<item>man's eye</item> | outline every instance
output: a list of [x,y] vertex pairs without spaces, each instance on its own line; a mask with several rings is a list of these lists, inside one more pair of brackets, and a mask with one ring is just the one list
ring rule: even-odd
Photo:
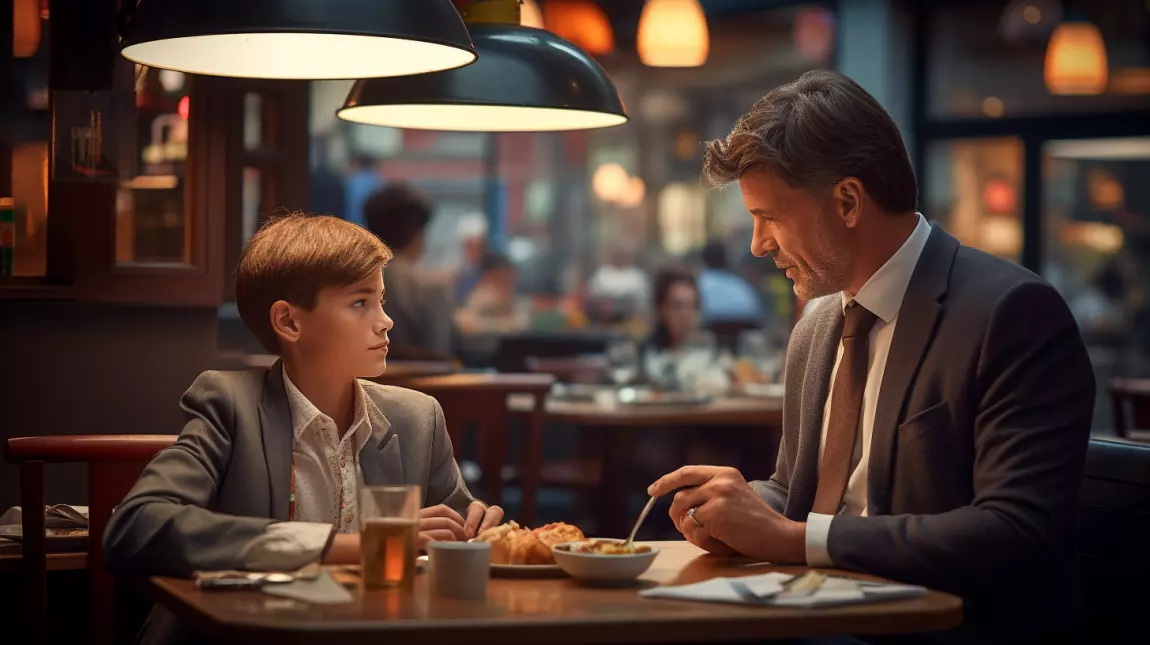
[[357,301],[351,306],[356,307],[362,307],[365,305],[366,301],[362,299]]

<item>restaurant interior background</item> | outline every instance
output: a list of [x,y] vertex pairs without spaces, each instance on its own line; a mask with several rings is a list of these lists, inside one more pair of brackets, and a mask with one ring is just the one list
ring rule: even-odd
[[[722,136],[758,96],[810,69],[835,68],[855,78],[884,104],[899,123],[920,177],[921,210],[968,244],[1022,264],[1053,282],[1069,301],[1090,347],[1100,387],[1094,430],[1105,435],[1114,426],[1104,384],[1113,376],[1146,376],[1150,369],[1150,189],[1142,178],[1150,168],[1150,2],[1143,0],[922,1],[866,0],[808,3],[765,0],[703,0],[710,39],[704,65],[677,69],[644,66],[636,52],[641,0],[539,2],[560,17],[545,24],[595,54],[623,95],[632,121],[602,131],[532,134],[484,134],[403,130],[351,124],[335,118],[351,82],[260,81],[199,77],[143,68],[113,56],[111,37],[90,26],[110,23],[116,2],[51,3],[47,0],[15,0],[0,19],[0,68],[4,133],[0,146],[0,197],[12,196],[15,227],[14,276],[0,279],[0,434],[175,433],[182,424],[177,399],[200,371],[232,365],[237,352],[261,352],[239,322],[229,280],[244,242],[268,215],[298,209],[355,218],[364,196],[389,181],[409,181],[437,204],[422,263],[449,285],[467,270],[478,245],[503,254],[518,268],[517,305],[525,322],[513,330],[458,340],[456,356],[470,369],[522,368],[527,352],[585,352],[623,334],[642,338],[650,329],[649,283],[631,311],[603,311],[591,305],[596,274],[609,264],[650,277],[661,267],[679,263],[698,270],[704,245],[721,242],[730,267],[756,288],[765,307],[761,325],[776,355],[801,309],[783,275],[748,251],[751,224],[736,187],[713,191],[700,186],[701,141]],[[1052,70],[1051,51],[1060,39],[1101,58],[1101,80],[1088,69],[1067,80]],[[84,501],[80,466],[50,469],[47,498]],[[0,463],[0,509],[19,503],[17,469]],[[98,140],[90,116],[95,106],[119,118],[110,140]]]

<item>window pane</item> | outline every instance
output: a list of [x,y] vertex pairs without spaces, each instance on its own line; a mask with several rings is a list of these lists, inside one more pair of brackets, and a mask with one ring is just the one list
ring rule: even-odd
[[131,152],[135,171],[126,173],[130,178],[121,180],[116,203],[116,260],[118,264],[191,265],[191,222],[185,202],[190,105],[188,77],[181,73],[127,64],[121,68],[130,75],[134,70],[135,114],[123,139]]
[[246,150],[257,150],[262,144],[263,120],[263,104],[261,95],[254,92],[247,92],[244,96],[244,111],[243,132],[244,146]]
[[263,179],[261,171],[257,168],[251,167],[245,167],[243,171],[242,196],[242,243],[246,245],[247,241],[252,237],[258,228],[261,220],[260,212],[263,195]]
[[[990,117],[1115,110],[1144,109],[1150,106],[1150,52],[1145,45],[1145,35],[1150,24],[1150,8],[1144,0],[1122,0],[1114,2],[1073,3],[1074,15],[1067,14],[1058,0],[1022,0],[1008,3],[956,3],[931,10],[928,87],[930,114],[939,117]],[[1106,70],[1105,81],[1097,74],[1098,85],[1093,87],[1094,70]],[[1104,50],[1105,61],[1097,56]]]
[[[1048,142],[1044,149],[1044,193],[1043,198],[1044,274],[1063,294],[1073,311],[1089,347],[1101,388],[1113,376],[1150,376],[1150,218],[1150,187],[1144,179],[1150,171],[1150,138]],[[1102,427],[1110,427],[1109,402],[1099,401]]]
[[928,218],[940,221],[947,230],[965,244],[1016,262],[1020,259],[1022,246],[1021,193],[1023,145],[1018,138],[974,139],[935,142],[929,146],[927,156],[927,181],[922,191],[925,199],[924,213]]
[[3,154],[11,154],[11,175],[0,182],[0,186],[7,187],[10,179],[10,192],[0,188],[0,199],[11,198],[12,221],[2,245],[12,244],[11,267],[0,266],[0,276],[10,270],[13,275],[31,277],[43,276],[46,272],[47,244],[47,210],[50,124],[48,110],[48,17],[39,2],[19,0],[13,4],[14,33],[12,69],[14,73],[13,96],[16,101],[9,107],[10,121],[1,126],[4,130],[2,140],[11,142],[11,147],[3,145]]

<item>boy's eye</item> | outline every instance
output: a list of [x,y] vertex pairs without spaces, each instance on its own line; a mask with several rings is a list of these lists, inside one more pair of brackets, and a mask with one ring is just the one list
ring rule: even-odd
[[361,307],[365,306],[367,300],[361,299],[353,303],[352,307]]

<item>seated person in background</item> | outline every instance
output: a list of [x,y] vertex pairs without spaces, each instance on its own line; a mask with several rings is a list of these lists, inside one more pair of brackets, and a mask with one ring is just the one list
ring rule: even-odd
[[761,324],[764,316],[764,307],[762,298],[746,280],[729,269],[725,246],[720,242],[710,242],[704,247],[702,258],[706,268],[698,277],[698,287],[702,298],[701,303],[702,317],[705,325],[720,322],[745,322]]
[[424,196],[408,185],[392,184],[370,196],[364,207],[364,218],[368,228],[393,250],[394,256],[387,266],[388,315],[396,322],[389,335],[392,358],[397,359],[441,359],[450,357],[453,320],[454,300],[449,288],[436,284],[421,274],[417,264],[423,251],[427,227],[433,213],[433,204]]
[[511,332],[524,330],[530,325],[529,314],[517,307],[516,296],[518,274],[514,265],[504,255],[491,252],[485,254],[480,267],[480,278],[463,305],[455,314],[456,324],[464,334]]
[[[112,516],[103,539],[108,566],[115,575],[190,575],[197,570],[292,570],[312,562],[353,563],[359,559],[358,487],[362,485],[418,484],[424,497],[420,523],[420,547],[430,540],[465,540],[502,521],[503,511],[474,500],[459,473],[438,401],[419,392],[358,380],[385,372],[389,331],[393,323],[383,309],[383,268],[392,256],[387,246],[361,227],[333,217],[293,215],[271,221],[250,240],[240,260],[236,280],[237,303],[242,320],[268,350],[283,356],[271,369],[202,373],[183,396],[181,406],[187,421],[176,443],[156,455]],[[144,628],[142,642],[167,643],[191,637],[173,615],[157,606]]]
[[650,295],[650,283],[647,274],[635,264],[634,254],[630,249],[619,247],[611,251],[587,282],[587,292],[589,304],[589,313],[595,322],[602,324],[618,324],[634,318],[647,318]]
[[653,332],[646,344],[646,348],[659,351],[678,350],[690,336],[699,330],[700,293],[693,274],[681,268],[663,268],[656,275],[654,285],[654,306],[656,318]]

